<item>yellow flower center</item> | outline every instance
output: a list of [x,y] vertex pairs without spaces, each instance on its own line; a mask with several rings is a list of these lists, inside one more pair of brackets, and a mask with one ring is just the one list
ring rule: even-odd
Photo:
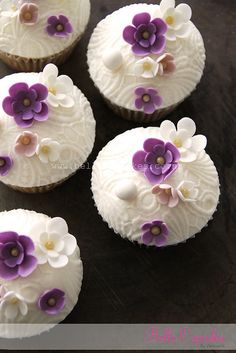
[[164,165],[166,161],[165,162],[165,158],[161,156],[162,157],[158,157],[156,161],[157,163],[158,164],[162,166]]
[[50,150],[49,146],[43,146],[41,149],[42,153],[47,154],[51,151]]
[[10,303],[14,305],[18,303],[19,301],[19,299],[17,298],[12,298],[10,302]]
[[142,98],[143,102],[147,103],[150,102],[151,98],[148,94],[144,94]]
[[27,146],[28,145],[32,142],[31,141],[30,137],[26,136],[24,136],[21,138],[21,142],[22,144]]
[[161,234],[161,230],[160,227],[156,226],[153,226],[151,229],[151,233],[155,236],[157,236]]
[[147,40],[148,38],[149,40],[150,35],[151,34],[147,31],[144,31],[142,34],[143,39]]
[[23,16],[26,21],[27,19],[27,21],[32,19],[32,13],[28,11],[29,12],[26,12]]
[[165,193],[170,196],[171,194],[171,189],[165,189]]
[[143,65],[143,69],[146,71],[150,71],[152,67],[150,63],[148,62],[144,62]]
[[49,241],[45,243],[45,248],[48,250],[53,250],[54,248],[54,242],[53,241]]
[[174,17],[173,16],[169,16],[165,19],[168,25],[172,25],[174,22]]
[[16,248],[12,248],[10,254],[11,252],[11,256],[16,257],[19,255],[19,250]]
[[31,102],[29,98],[25,98],[23,101],[23,104],[25,107],[29,107],[31,104]]
[[0,167],[3,167],[5,165],[5,161],[4,160],[0,158]]
[[48,306],[53,307],[56,305],[56,299],[52,297],[53,298],[49,298],[47,302]]
[[62,24],[58,24],[56,27],[56,29],[58,32],[62,32],[64,30],[64,26]]
[[181,148],[183,145],[183,143],[181,139],[180,138],[176,138],[173,142],[174,144],[177,148]]
[[189,190],[186,188],[181,188],[181,192],[184,197],[184,198],[188,199],[190,195],[190,194]]
[[48,90],[51,94],[56,95],[56,88],[54,87],[50,87]]

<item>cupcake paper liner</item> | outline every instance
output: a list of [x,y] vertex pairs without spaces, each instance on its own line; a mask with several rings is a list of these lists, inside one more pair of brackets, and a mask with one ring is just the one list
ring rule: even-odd
[[76,173],[75,171],[74,173],[73,173],[67,177],[55,183],[50,184],[42,186],[36,187],[21,187],[13,185],[8,184],[4,184],[6,185],[10,188],[16,191],[32,194],[37,193],[45,193],[50,191],[64,183],[66,181]]
[[0,51],[0,59],[4,62],[10,67],[15,70],[25,72],[38,72],[42,71],[45,66],[49,63],[52,63],[58,66],[64,63],[69,57],[72,53],[82,36],[82,33],[70,46],[66,48],[62,51],[53,55],[41,58],[35,59],[23,57],[7,53]]

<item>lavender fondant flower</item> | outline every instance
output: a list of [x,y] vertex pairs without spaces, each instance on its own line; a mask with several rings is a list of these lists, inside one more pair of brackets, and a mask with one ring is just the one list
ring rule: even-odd
[[0,277],[6,280],[13,280],[19,277],[27,277],[36,269],[37,265],[37,261],[36,257],[32,255],[34,251],[34,245],[32,241],[29,237],[23,235],[19,235],[14,232],[9,231],[0,233]]
[[34,133],[27,131],[25,131],[17,137],[15,147],[15,152],[20,155],[24,155],[27,157],[31,157],[35,154],[38,143],[38,135]]
[[45,312],[46,314],[51,315],[57,315],[64,308],[65,304],[65,294],[62,290],[55,288],[56,289],[49,290],[43,293],[40,297],[38,301],[38,305],[39,309]]
[[35,121],[44,121],[48,119],[48,106],[44,101],[48,95],[48,89],[43,85],[39,83],[34,85],[30,87],[25,83],[17,83],[10,87],[9,92],[9,96],[4,99],[2,106],[5,113],[13,117],[14,117],[15,121],[20,127],[25,128],[31,127]]
[[38,7],[36,4],[32,3],[23,3],[23,4],[20,9],[19,18],[20,22],[26,25],[33,25],[37,22],[38,18]]
[[132,22],[134,26],[128,26],[124,29],[123,33],[123,37],[125,41],[132,45],[132,49],[133,53],[139,56],[144,56],[150,54],[150,53],[157,54],[161,53],[165,47],[166,41],[165,36],[164,36],[167,30],[167,26],[165,22],[160,18],[156,18],[151,21],[151,17],[149,13],[142,13],[135,15]]
[[162,102],[162,98],[158,95],[158,91],[152,88],[148,88],[148,89],[141,87],[140,87],[135,90],[135,93],[137,97],[135,101],[135,107],[140,110],[143,109],[146,114],[152,114],[155,112],[156,108],[157,107],[161,106]]
[[12,167],[13,166],[13,162],[12,158],[11,158],[7,156],[0,156],[0,175],[2,176],[6,176],[8,174]]
[[150,183],[155,184],[160,184],[175,172],[178,167],[178,162],[180,158],[180,154],[177,148],[173,144],[169,143],[165,143],[161,140],[153,138],[147,139],[144,143],[144,151],[137,151],[133,157],[133,167],[136,171],[143,172],[146,177]]
[[51,36],[67,37],[69,34],[73,32],[73,29],[71,24],[66,16],[62,15],[61,15],[57,17],[55,16],[50,16],[48,19],[48,25],[46,29],[48,34]]
[[143,243],[143,244],[148,245],[154,242],[154,244],[158,247],[162,247],[166,245],[169,232],[167,226],[164,222],[157,220],[154,221],[149,223],[145,223],[142,227],[143,234],[141,239]]

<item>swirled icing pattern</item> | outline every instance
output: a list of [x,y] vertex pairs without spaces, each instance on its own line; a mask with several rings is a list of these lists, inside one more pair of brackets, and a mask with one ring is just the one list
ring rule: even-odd
[[[189,163],[181,163],[176,171],[168,180],[168,184],[176,188],[183,180],[190,180],[198,185],[199,194],[196,202],[180,202],[177,207],[173,208],[160,204],[156,195],[152,194],[152,186],[143,174],[135,171],[132,165],[132,157],[138,150],[142,150],[144,141],[150,138],[159,138],[163,139],[160,134],[160,129],[155,127],[148,128],[139,128],[128,131],[112,140],[100,153],[94,164],[92,176],[92,189],[96,205],[100,214],[110,227],[124,238],[139,242],[142,234],[141,227],[144,223],[159,219],[163,221],[167,224],[169,231],[169,235],[167,239],[167,245],[172,245],[186,240],[202,230],[211,218],[217,207],[220,192],[219,187],[219,178],[215,167],[212,161],[205,151],[201,152],[196,161]],[[117,197],[117,186],[122,181],[135,185],[137,189],[137,197],[129,201],[124,201]]]
[[39,82],[39,74],[35,73],[20,73],[8,76],[0,80],[0,151],[1,155],[10,155],[14,161],[14,165],[9,174],[4,177],[0,177],[0,181],[13,186],[22,187],[35,187],[47,185],[60,181],[74,173],[87,159],[93,147],[95,136],[95,121],[93,117],[93,113],[89,103],[86,98],[76,86],[73,86],[72,98],[74,98],[75,103],[72,108],[65,108],[61,107],[57,108],[49,107],[49,117],[47,121],[42,123],[37,123],[27,130],[38,134],[40,139],[49,138],[59,142],[61,146],[60,160],[54,163],[42,163],[36,155],[30,158],[20,155],[16,155],[14,151],[15,142],[18,135],[23,133],[24,129],[20,128],[15,122],[13,118],[8,116],[2,109],[2,103],[5,97],[9,95],[8,91],[11,86],[18,82],[25,82],[31,85]]
[[[127,109],[136,110],[134,103],[134,91],[137,86],[149,87],[151,86],[157,88],[160,95],[163,99],[161,108],[165,108],[172,105],[180,102],[188,96],[196,87],[202,77],[205,61],[205,50],[203,41],[200,33],[195,26],[191,23],[192,29],[187,38],[182,39],[178,39],[174,42],[167,41],[165,52],[173,55],[175,59],[176,71],[171,75],[147,79],[133,75],[135,63],[141,58],[135,56],[131,50],[131,46],[124,41],[122,34],[125,27],[132,23],[133,16],[142,12],[147,12],[151,14],[152,18],[161,17],[159,5],[135,4],[120,9],[102,20],[95,29],[90,41],[88,51],[88,64],[91,77],[102,94],[112,102]],[[103,54],[114,48],[121,51],[123,57],[124,63],[119,70],[112,71],[105,67],[103,60]],[[154,59],[156,55],[149,55]]]
[[[12,10],[12,0],[4,0],[2,5],[0,1],[0,9],[2,6],[2,11],[0,11],[0,50],[10,54],[17,55],[24,57],[35,58],[43,58],[60,52],[71,45],[84,31],[88,22],[90,14],[90,0],[41,0],[36,2],[39,7],[39,21],[33,26],[27,26],[20,23],[18,16],[14,16],[14,7]],[[65,38],[61,38],[54,36],[49,36],[46,31],[47,23],[47,19],[51,16],[57,16],[62,14],[70,19],[73,29],[73,33]]]
[[[78,246],[76,250],[69,258],[69,263],[65,267],[58,269],[51,268],[49,264],[39,265],[35,271],[30,276],[30,278],[20,278],[13,281],[5,281],[0,278],[0,285],[6,286],[8,291],[14,291],[32,303],[28,303],[28,313],[26,316],[18,315],[12,326],[12,321],[7,319],[0,310],[0,336],[8,338],[26,337],[41,333],[43,331],[47,330],[55,324],[63,321],[68,314],[72,311],[77,302],[81,287],[83,274],[83,268]],[[33,233],[31,234],[32,227],[39,222],[46,222],[50,219],[48,216],[31,211],[21,210],[12,210],[14,211],[0,213],[0,232],[9,231],[9,229],[23,235],[29,235],[34,242],[38,241]],[[66,304],[63,310],[55,316],[46,315],[44,312],[39,310],[36,304],[38,297],[45,291],[52,288],[59,288],[65,292],[66,298]],[[35,324],[33,325],[19,325],[17,324]],[[6,324],[11,324],[10,326]]]

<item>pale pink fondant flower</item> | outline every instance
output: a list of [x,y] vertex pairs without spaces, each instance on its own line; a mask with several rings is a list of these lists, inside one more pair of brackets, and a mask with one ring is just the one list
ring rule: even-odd
[[38,7],[36,4],[32,3],[23,3],[23,4],[20,9],[19,18],[20,22],[26,25],[33,25],[37,22],[38,18]]
[[152,193],[156,195],[157,195],[158,201],[163,205],[167,205],[168,207],[173,208],[177,206],[179,202],[179,198],[177,190],[171,186],[167,184],[156,185],[152,190]]
[[18,154],[24,155],[27,157],[32,157],[35,153],[37,148],[38,142],[38,135],[34,133],[27,131],[25,131],[17,137],[15,147],[15,152]]
[[176,66],[174,62],[174,58],[172,54],[167,53],[165,54],[164,54],[157,59],[157,63],[159,64],[158,73],[160,75],[169,74],[173,73],[176,69]]

